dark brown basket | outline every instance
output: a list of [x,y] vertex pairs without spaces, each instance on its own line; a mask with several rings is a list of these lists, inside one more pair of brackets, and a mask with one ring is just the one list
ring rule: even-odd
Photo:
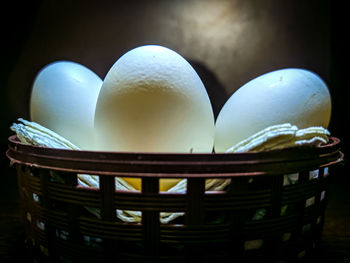
[[[116,262],[235,262],[239,259],[250,260],[262,260],[266,262],[293,261],[310,253],[320,240],[328,193],[330,167],[342,161],[338,138],[332,137],[329,144],[319,147],[301,147],[257,153],[213,154],[177,154],[96,152],[63,150],[31,146],[20,143],[13,135],[9,140],[7,155],[12,163],[16,165],[19,178],[19,190],[23,207],[23,215],[27,235],[37,260],[65,262],[99,262],[112,259]],[[187,178],[187,189],[185,193],[158,192],[160,178]],[[114,177],[137,177],[142,179],[142,191],[121,191],[115,189]],[[126,223],[116,217],[116,209],[142,211],[142,220],[138,223]],[[99,175],[99,188],[85,188],[78,185],[77,173]],[[231,179],[229,186],[224,191],[205,191],[206,179]],[[182,216],[166,224],[162,224],[159,219],[160,212],[184,212]],[[297,181],[293,184],[284,184],[287,173],[297,175]],[[101,213],[100,219],[88,212],[85,207],[97,208]],[[59,183],[51,179],[53,171],[65,180]],[[254,216],[259,211],[265,215],[258,220]]]

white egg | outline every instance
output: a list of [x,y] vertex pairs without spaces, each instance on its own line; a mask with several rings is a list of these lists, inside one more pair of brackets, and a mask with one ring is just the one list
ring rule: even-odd
[[300,128],[306,128],[312,126],[320,126],[327,128],[330,121],[331,111],[331,99],[329,91],[326,84],[319,76],[314,73],[304,69],[292,68],[287,68],[264,74],[250,81],[241,87],[230,97],[221,110],[216,121],[215,152],[224,152],[237,143],[259,131],[271,125],[286,123],[290,123]]
[[74,62],[66,61],[58,61],[45,66],[37,75],[33,84],[30,102],[30,112],[31,120],[34,121],[66,138],[76,145],[83,149],[94,149],[94,134],[93,130],[95,109],[98,96],[102,83],[100,77],[92,71],[84,66]]
[[182,56],[167,48],[155,45],[146,45],[130,50],[117,60],[105,77],[97,103],[95,118],[95,127],[99,149],[110,151],[166,152],[204,152],[208,153],[212,152],[214,140],[214,117],[210,101],[206,90],[200,78],[192,67]]

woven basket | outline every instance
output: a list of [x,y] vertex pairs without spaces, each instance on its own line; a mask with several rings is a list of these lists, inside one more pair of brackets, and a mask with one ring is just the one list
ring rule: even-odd
[[[328,145],[317,147],[300,147],[256,153],[212,154],[176,154],[96,152],[64,150],[24,145],[13,135],[9,140],[8,157],[17,170],[24,222],[31,250],[38,261],[69,262],[100,262],[112,259],[116,262],[231,262],[238,259],[272,262],[293,261],[310,253],[320,240],[326,205],[331,167],[342,161],[339,139],[332,137]],[[159,178],[187,178],[187,187],[184,193],[159,192]],[[142,191],[123,191],[115,189],[114,177],[136,177],[142,179]],[[142,211],[142,221],[137,223],[122,222],[116,215],[117,210]],[[99,175],[99,188],[88,188],[78,185],[78,173]],[[209,179],[231,179],[228,189],[220,191],[205,191],[205,182]],[[161,212],[183,213],[183,215],[166,224],[160,223],[159,216]],[[286,183],[286,175],[293,175],[296,181],[292,184]],[[97,217],[90,213],[88,208],[97,209],[102,216]],[[60,182],[52,180],[53,173],[64,179]]]

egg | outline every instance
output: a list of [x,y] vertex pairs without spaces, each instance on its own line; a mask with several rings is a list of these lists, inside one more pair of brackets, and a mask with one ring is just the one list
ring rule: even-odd
[[47,65],[39,72],[34,81],[30,99],[30,117],[32,121],[36,122],[60,135],[82,149],[94,149],[94,118],[96,105],[99,92],[102,85],[102,79],[95,73],[83,65],[74,62],[66,61],[57,61]]
[[[214,145],[215,126],[213,110],[206,90],[199,76],[189,63],[179,54],[168,48],[156,45],[147,45],[131,49],[117,60],[106,75],[97,102],[95,117],[95,124],[96,140],[100,150],[109,151],[148,152],[188,153],[196,152],[205,153],[211,153]],[[159,191],[166,191],[178,183],[179,179],[160,179]],[[141,179],[123,178],[137,190],[141,189]]]
[[105,78],[97,102],[95,116],[95,127],[97,143],[100,150],[111,151],[144,152],[165,152],[188,153],[192,152],[211,153],[213,148],[215,130],[213,110],[206,90],[199,76],[189,63],[180,55],[168,48],[156,45],[146,45],[132,49],[119,58],[110,69]]
[[228,100],[224,105],[218,115],[215,126],[215,152],[224,152],[237,143],[260,131],[269,126],[285,123],[291,123],[301,129],[313,126],[319,126],[327,128],[329,124],[331,115],[331,97],[326,83],[316,74],[308,70],[296,68],[287,68],[270,72],[262,75],[250,81],[238,89]]

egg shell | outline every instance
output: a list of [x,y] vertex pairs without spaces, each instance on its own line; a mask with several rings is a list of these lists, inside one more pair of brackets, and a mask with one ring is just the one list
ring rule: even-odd
[[83,65],[74,62],[66,61],[58,61],[49,64],[40,71],[34,81],[30,101],[30,114],[31,120],[38,123],[64,137],[82,149],[94,149],[94,134],[93,130],[94,124],[94,116],[98,94],[102,85],[102,80],[98,75]]
[[95,121],[96,136],[99,149],[108,151],[155,152],[182,152],[186,153],[193,152],[212,152],[215,132],[213,111],[207,92],[199,76],[189,63],[181,56],[168,48],[156,45],[146,45],[132,49],[119,58],[111,68],[105,77],[96,106]]
[[326,84],[319,76],[312,72],[304,69],[294,68],[287,68],[270,72],[260,76],[250,81],[238,89],[228,100],[224,105],[219,114],[216,121],[215,147],[215,152],[224,152],[230,147],[269,126],[285,123],[291,123],[301,129],[313,126],[320,126],[327,128],[330,121],[331,111],[331,99],[329,91]]

